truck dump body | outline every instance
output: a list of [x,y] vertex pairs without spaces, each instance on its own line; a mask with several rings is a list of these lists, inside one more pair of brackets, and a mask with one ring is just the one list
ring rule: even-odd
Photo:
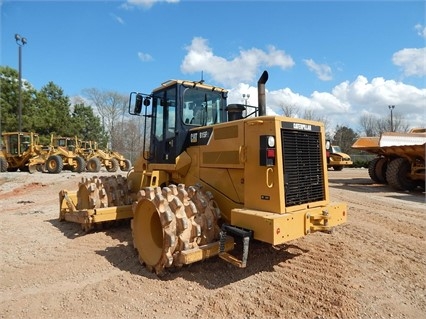
[[382,183],[387,183],[391,186],[399,190],[412,190],[419,187],[424,189],[425,177],[425,156],[426,134],[425,129],[414,129],[407,133],[393,132],[388,132],[382,133],[381,137],[363,137],[357,140],[352,146],[352,148],[378,155],[378,157],[369,163],[369,173],[372,180]]

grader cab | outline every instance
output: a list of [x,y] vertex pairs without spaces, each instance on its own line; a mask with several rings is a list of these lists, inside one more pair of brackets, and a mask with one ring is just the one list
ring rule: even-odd
[[[328,184],[324,125],[320,122],[277,116],[266,116],[265,85],[269,74],[265,71],[258,81],[258,106],[249,111],[245,105],[236,104],[226,105],[227,90],[201,82],[173,80],[164,83],[150,94],[130,93],[129,112],[136,116],[142,116],[145,130],[142,154],[126,177],[114,176],[82,180],[77,191],[62,190],[59,195],[60,203],[60,219],[79,223],[87,230],[104,221],[130,218],[134,245],[138,252],[140,261],[149,269],[160,275],[169,267],[177,267],[218,255],[223,259],[240,267],[246,267],[250,240],[257,240],[276,246],[318,231],[327,231],[347,221],[347,208],[345,203],[331,203]],[[233,251],[237,239],[242,241],[242,251],[237,256]]]
[[13,172],[18,170],[33,173],[37,171],[43,171],[48,153],[48,149],[40,144],[38,134],[31,132],[4,132],[2,135],[3,145],[1,150],[2,154],[0,158],[1,166],[1,171],[9,171]]

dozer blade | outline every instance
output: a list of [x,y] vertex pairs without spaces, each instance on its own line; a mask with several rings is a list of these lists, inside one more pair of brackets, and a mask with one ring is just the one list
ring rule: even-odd
[[60,208],[59,220],[64,221],[79,223],[84,231],[89,231],[94,229],[95,225],[107,222],[133,218],[132,205],[117,206],[89,209],[78,209],[77,200],[77,192],[70,192],[63,190],[59,193]]

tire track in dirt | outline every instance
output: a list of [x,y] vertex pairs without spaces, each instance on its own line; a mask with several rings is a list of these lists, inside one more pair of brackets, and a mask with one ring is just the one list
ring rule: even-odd
[[357,297],[361,306],[360,311],[361,317],[370,317],[379,313],[386,313],[390,316],[401,318],[414,318],[421,317],[426,311],[426,284],[423,276],[426,263],[425,249],[426,245],[425,236],[426,222],[424,218],[426,209],[424,201],[424,193],[411,193],[390,191],[385,185],[360,185],[345,183],[342,188],[332,187],[330,192],[333,198],[349,203],[348,224],[344,226],[345,231],[343,240],[347,244],[346,255],[347,263],[352,269],[351,286],[359,287]]

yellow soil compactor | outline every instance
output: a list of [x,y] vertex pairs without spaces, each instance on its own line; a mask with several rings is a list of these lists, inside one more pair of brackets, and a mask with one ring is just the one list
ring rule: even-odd
[[[178,267],[218,255],[223,259],[239,267],[246,267],[250,240],[257,240],[277,246],[317,231],[328,231],[347,220],[347,207],[345,203],[331,203],[329,196],[324,126],[321,122],[277,116],[266,116],[265,89],[268,74],[265,70],[258,81],[258,107],[226,103],[228,93],[225,89],[206,84],[202,81],[169,80],[148,94],[131,92],[129,102],[129,113],[143,117],[145,131],[142,155],[125,177],[120,175],[94,178],[83,178],[76,191],[61,190],[59,194],[60,219],[78,223],[86,230],[90,230],[98,223],[130,218],[134,245],[143,264],[154,273],[161,274],[169,267]],[[237,239],[241,239],[242,249],[238,254],[232,252]]]

